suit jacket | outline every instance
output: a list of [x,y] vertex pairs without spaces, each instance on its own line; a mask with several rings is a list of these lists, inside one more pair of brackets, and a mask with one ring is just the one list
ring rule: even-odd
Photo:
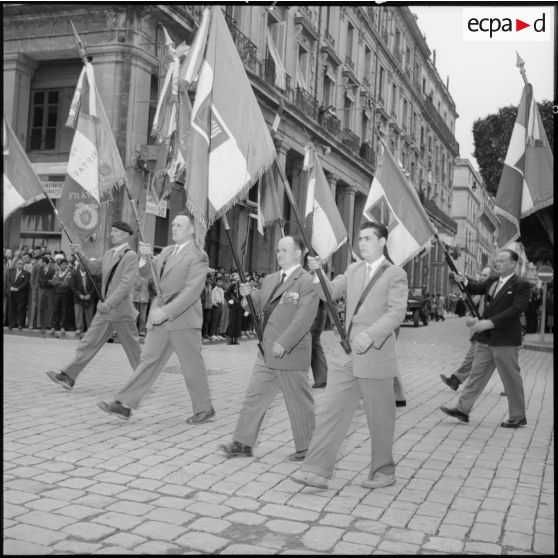
[[485,307],[481,319],[490,319],[494,324],[494,329],[481,332],[474,335],[473,340],[493,346],[519,346],[522,342],[520,315],[526,310],[531,290],[531,284],[514,274],[503,286],[494,297],[493,292],[498,279],[491,278],[483,282],[468,280],[467,288],[471,294],[485,294]]
[[[365,260],[350,264],[344,274],[336,277],[330,284],[331,293],[334,300],[341,297],[346,297],[346,319],[347,329],[352,320],[350,342],[362,331],[367,331],[373,342],[366,351],[359,355],[353,350],[348,356],[341,347],[337,347],[332,356],[332,362],[343,367],[352,359],[353,371],[354,376],[362,378],[383,379],[395,377],[398,372],[395,347],[396,339],[395,331],[402,323],[406,314],[408,290],[407,277],[403,269],[384,261],[375,273],[385,269],[369,292],[356,315],[354,315],[356,306],[368,282],[366,264]],[[320,284],[314,286],[323,295]]]
[[[88,273],[85,277],[86,279],[85,289],[84,286],[81,274],[79,270],[73,270],[71,274],[70,286],[73,296],[74,302],[80,304],[87,306],[93,303],[96,303],[97,297],[94,284]],[[82,295],[90,295],[90,301],[84,301],[79,298],[80,293]]]
[[[15,278],[16,274],[16,269],[15,267],[11,269],[10,268],[8,276],[9,290],[10,295],[20,297],[22,298],[28,296],[28,291],[30,279],[30,273],[22,269],[17,279]],[[17,292],[11,291],[11,287],[17,288],[19,290]]]
[[[201,294],[204,288],[208,269],[208,256],[204,251],[197,248],[191,241],[175,256],[171,256],[175,245],[166,246],[153,260],[164,302],[162,306],[157,295],[152,301],[150,313],[157,308],[162,308],[168,319],[162,324],[168,331],[182,330],[192,328],[201,328],[203,319],[201,300]],[[148,265],[142,267],[142,273],[148,273]],[[153,326],[148,319],[148,330]],[[162,274],[160,273],[164,263],[164,268]]]
[[[136,252],[130,249],[124,253],[125,248],[116,255],[113,249],[108,250],[105,254],[101,263],[91,261],[86,256],[88,267],[93,274],[98,273],[100,265],[102,275],[101,290],[105,303],[111,308],[107,314],[97,313],[99,319],[116,322],[123,321],[136,321],[138,313],[132,302],[132,291],[138,271],[138,260]],[[107,283],[113,267],[114,271],[107,289]]]
[[[263,335],[264,358],[266,366],[273,369],[284,370],[308,370],[311,362],[311,341],[310,328],[315,318],[319,301],[318,297],[313,287],[313,277],[301,267],[293,271],[281,286],[273,295],[269,303],[277,302],[267,322]],[[279,283],[282,271],[279,271],[265,276],[261,289],[252,294],[255,309],[258,314],[262,313],[275,287]],[[272,353],[273,343],[279,344],[287,351],[282,358],[275,358]]]

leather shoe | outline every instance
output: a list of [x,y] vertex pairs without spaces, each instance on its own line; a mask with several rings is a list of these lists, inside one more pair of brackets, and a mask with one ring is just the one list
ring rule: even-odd
[[189,424],[201,424],[207,422],[211,418],[215,416],[215,412],[213,406],[209,409],[195,414],[187,419],[186,422]]
[[312,386],[313,389],[325,388],[327,384],[326,382],[322,382],[320,383],[314,383]]
[[443,382],[455,392],[458,388],[460,384],[459,380],[452,374],[449,378],[441,374],[440,377]]
[[469,422],[469,416],[455,408],[448,408],[444,406],[440,406],[440,410],[446,414],[455,418],[456,418],[461,421],[467,423]]
[[289,455],[289,460],[292,461],[303,461],[306,457],[307,453],[307,449],[303,450],[300,450],[293,453]]
[[54,382],[62,386],[65,390],[71,391],[74,385],[75,381],[63,372],[62,371],[58,373],[51,370],[46,372],[47,376]]
[[230,458],[237,457],[252,457],[252,449],[250,446],[244,445],[238,442],[234,441],[229,444],[224,444],[220,445],[220,449]]
[[395,475],[389,475],[381,473],[376,473],[373,479],[368,479],[362,482],[361,486],[365,488],[372,489],[387,487],[395,484],[396,480]]
[[298,470],[289,477],[296,483],[318,488],[328,489],[328,480],[324,477],[314,473],[305,471]]
[[500,426],[506,428],[518,428],[527,424],[527,422],[525,418],[521,418],[523,419],[509,419],[503,422],[502,422]]
[[97,403],[98,407],[107,413],[114,415],[124,420],[128,420],[131,414],[131,410],[123,405],[119,401],[115,401],[107,403],[103,401]]
[[406,400],[396,400],[395,402],[395,406],[398,407],[405,407],[407,403],[406,404]]

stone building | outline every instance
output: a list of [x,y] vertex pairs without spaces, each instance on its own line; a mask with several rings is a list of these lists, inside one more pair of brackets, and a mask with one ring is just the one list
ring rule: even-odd
[[473,167],[469,159],[457,159],[455,163],[453,192],[453,217],[458,225],[455,250],[458,256],[455,262],[456,266],[460,272],[474,278],[476,273],[488,265],[492,264],[497,246],[498,221],[494,211],[494,200],[488,192],[480,175]]
[[[375,170],[379,134],[383,136],[420,195],[423,205],[440,232],[451,238],[458,230],[451,216],[453,164],[460,151],[454,136],[456,107],[435,66],[435,53],[431,53],[410,9],[397,6],[308,5],[304,6],[227,5],[223,8],[233,38],[267,122],[271,125],[282,101],[284,108],[275,141],[278,156],[300,207],[305,207],[306,173],[302,170],[305,146],[311,139],[323,154],[322,163],[351,240],[333,256],[331,270],[338,274],[351,260],[351,247],[362,218],[362,211]],[[170,221],[183,206],[186,192],[176,184],[167,202],[155,212],[144,200],[153,152],[149,132],[154,112],[164,59],[162,25],[178,45],[183,40],[190,43],[201,15],[200,6],[144,4],[81,5],[75,4],[9,4],[4,7],[4,111],[54,198],[62,185],[73,131],[63,126],[81,65],[69,22],[71,18],[92,57],[99,88],[126,168],[130,189],[139,204],[145,238],[160,248],[169,242]],[[235,240],[248,270],[264,272],[275,269],[274,246],[280,229],[270,230],[263,239],[257,232],[255,218],[256,187],[245,201],[228,214]],[[47,202],[40,202],[15,213],[5,224],[4,245],[43,243],[65,247],[66,242]],[[447,270],[440,247],[434,246],[406,266],[410,286],[443,293],[448,291]],[[232,266],[231,251],[220,221],[209,232],[206,247],[212,266]],[[117,216],[131,220],[132,214],[124,192],[120,192],[107,214],[104,226]],[[281,192],[286,233],[297,231],[290,205]],[[90,252],[103,253],[106,234],[91,240]]]

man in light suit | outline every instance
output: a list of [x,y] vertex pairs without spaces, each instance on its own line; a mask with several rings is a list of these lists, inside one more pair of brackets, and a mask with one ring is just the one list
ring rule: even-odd
[[529,283],[514,274],[519,255],[511,249],[503,249],[497,255],[494,268],[500,279],[480,282],[471,281],[461,275],[455,275],[453,279],[464,283],[471,294],[485,294],[485,307],[480,320],[474,319],[470,327],[476,341],[471,372],[455,408],[441,407],[441,411],[463,422],[469,422],[469,414],[475,402],[486,386],[496,367],[503,383],[509,406],[509,418],[500,425],[505,428],[516,428],[526,425],[525,401],[523,384],[518,361],[519,351],[522,341],[520,316],[527,308],[531,287]]
[[[156,380],[173,352],[177,354],[192,404],[194,414],[185,421],[189,424],[205,423],[215,415],[211,400],[207,373],[201,351],[201,335],[202,319],[201,294],[205,283],[208,267],[208,255],[202,250],[197,248],[194,241],[194,218],[188,211],[182,211],[172,221],[172,237],[176,244],[166,247],[153,261],[163,299],[157,296],[153,300],[149,314],[143,354],[137,369],[115,396],[115,400],[108,403],[102,401],[97,404],[104,411],[126,420],[131,416],[131,410],[137,409],[141,400]],[[139,250],[142,256],[152,256],[152,248],[149,244],[140,243]]]
[[[360,227],[359,246],[363,260],[350,264],[344,274],[336,277],[329,285],[333,299],[346,296],[346,323],[352,352],[348,356],[340,346],[331,356],[325,403],[318,418],[315,432],[302,468],[291,477],[295,482],[326,489],[333,472],[336,456],[344,439],[359,401],[362,396],[371,439],[371,467],[368,478],[362,485],[367,488],[385,487],[395,483],[395,466],[392,452],[395,416],[394,379],[397,375],[397,362],[395,348],[396,338],[395,331],[405,319],[408,287],[404,270],[388,262],[383,254],[388,234],[387,228],[381,224],[366,222]],[[320,267],[319,258],[309,258],[309,268],[314,271]],[[372,286],[355,314],[355,310],[369,282]],[[315,289],[323,295],[317,276],[314,281]]]
[[[132,290],[138,270],[138,261],[136,253],[129,246],[129,240],[133,233],[132,229],[126,222],[114,221],[110,234],[113,247],[105,253],[101,265],[92,261],[82,252],[81,254],[93,274],[99,271],[95,268],[101,267],[102,277],[101,293],[104,297],[104,301],[97,304],[97,310],[88,330],[79,343],[74,359],[58,372],[52,370],[47,372],[49,378],[66,389],[71,391],[79,374],[93,358],[115,330],[133,369],[138,365],[141,353],[136,322],[137,313],[132,302]],[[77,251],[81,251],[80,244],[73,244],[72,248]]]
[[9,328],[17,327],[20,331],[25,325],[30,277],[30,273],[24,269],[24,264],[23,259],[18,259],[14,268],[10,269],[8,280],[10,302],[9,300],[10,316]]
[[277,261],[281,270],[266,276],[260,291],[252,292],[249,284],[245,283],[240,286],[241,296],[252,295],[256,313],[262,316],[263,342],[264,357],[258,353],[246,394],[238,419],[232,443],[220,446],[228,457],[251,456],[266,412],[279,390],[283,393],[293,433],[295,452],[288,457],[293,461],[300,461],[305,457],[315,424],[314,407],[308,379],[308,371],[311,359],[311,341],[310,328],[317,313],[318,297],[313,288],[311,275],[301,267],[302,247],[301,241],[289,235],[279,240],[277,247]]

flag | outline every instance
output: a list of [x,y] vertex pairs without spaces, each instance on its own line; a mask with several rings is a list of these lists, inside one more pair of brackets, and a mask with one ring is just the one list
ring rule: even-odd
[[219,6],[211,6],[211,15],[205,52],[199,75],[196,95],[192,109],[190,145],[188,150],[186,190],[187,195],[186,206],[194,214],[197,244],[203,246],[207,229],[236,202],[246,196],[251,186],[256,183],[271,165],[276,156],[274,145],[240,58]]
[[306,227],[311,233],[311,246],[323,261],[330,256],[342,245],[347,241],[348,235],[318,157],[312,144],[306,146],[303,168],[308,174],[308,182],[305,215]]
[[20,208],[46,197],[40,180],[30,162],[25,151],[4,115],[3,118],[3,160],[4,164],[3,177],[3,207],[4,221],[15,211]]
[[383,223],[388,229],[387,249],[391,258],[396,265],[402,266],[410,259],[420,252],[424,245],[428,242],[436,231],[428,217],[421,203],[414,187],[409,183],[387,147],[383,145],[382,161],[375,175],[364,207],[363,214],[368,220]]
[[66,125],[76,128],[70,151],[64,186],[61,196],[59,212],[61,220],[78,239],[85,239],[92,235],[100,226],[100,212],[102,203],[112,201],[112,190],[125,182],[126,174],[116,143],[95,82],[94,70],[90,63],[86,62],[79,77]]
[[499,218],[500,226],[498,241],[500,247],[508,245],[520,236],[520,219],[553,204],[553,157],[533,93],[531,84],[526,84],[523,91],[497,192],[495,203],[495,212]]
[[274,170],[275,167],[271,167],[262,177],[259,182],[258,191],[258,204],[257,209],[258,231],[263,237],[264,233],[264,229],[282,218],[280,206],[277,191],[277,182]]

